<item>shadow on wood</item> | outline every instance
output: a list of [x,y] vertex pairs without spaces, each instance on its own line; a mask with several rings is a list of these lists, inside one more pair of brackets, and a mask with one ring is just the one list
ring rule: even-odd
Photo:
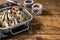
[[52,16],[51,12],[48,10],[42,10],[42,14],[40,15],[45,16]]
[[38,30],[39,31],[40,31],[42,26],[43,26],[42,22],[39,22],[41,21],[37,19],[33,19],[31,24],[30,27],[30,31],[32,34],[36,34]]

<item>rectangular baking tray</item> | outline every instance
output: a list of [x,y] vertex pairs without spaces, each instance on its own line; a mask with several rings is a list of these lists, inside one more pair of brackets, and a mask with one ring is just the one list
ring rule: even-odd
[[[13,35],[15,35],[24,31],[29,29],[29,25],[33,17],[26,9],[22,6],[21,5],[18,1],[17,3],[14,3],[20,6],[20,7],[24,9],[23,10],[28,16],[29,18],[30,16],[29,20],[25,21],[26,22],[18,23],[18,24],[8,28],[0,28],[0,30],[5,32],[5,33],[9,32]],[[22,30],[15,32],[13,32],[13,29],[15,29],[19,27],[22,27],[22,25],[27,26],[28,26],[28,27]],[[9,7],[4,7],[6,8],[1,8],[0,11],[11,8]],[[6,3],[10,3],[8,2],[3,2]]]

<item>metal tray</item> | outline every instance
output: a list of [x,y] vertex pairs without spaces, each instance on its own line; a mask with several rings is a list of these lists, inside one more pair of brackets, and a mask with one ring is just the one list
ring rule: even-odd
[[[26,31],[29,29],[29,26],[25,26],[25,25],[20,26],[21,27],[20,29],[17,27],[16,30],[15,29],[13,29],[13,32],[16,32],[19,31],[19,33]],[[8,33],[2,33],[2,32],[0,32],[1,35],[0,35],[0,38],[7,38],[7,37],[10,37],[14,35],[11,34],[11,32]],[[24,26],[22,27],[22,26]],[[22,29],[21,28],[22,28]],[[21,29],[21,30],[20,29]],[[1,30],[0,31],[1,31]],[[18,34],[18,33],[17,33]]]
[[[30,17],[29,20],[26,21],[13,26],[8,28],[0,28],[0,34],[1,34],[0,38],[4,38],[4,37],[7,37],[10,36],[7,33],[10,33],[11,35],[15,35],[19,33],[20,33],[29,29],[29,25],[32,19],[33,18],[32,15],[19,2],[14,2],[15,4],[19,5],[21,8],[23,8],[23,10],[28,15],[28,17]],[[5,8],[0,9],[0,10],[4,10],[11,7],[5,7]],[[18,30],[17,28],[19,28],[20,27],[20,29],[22,28],[24,28],[24,29],[20,30],[19,31],[16,31],[16,30]],[[2,33],[2,30],[6,32],[6,34]],[[13,31],[14,29],[17,29],[15,30],[16,32]],[[25,29],[24,27],[26,27]],[[22,26],[22,25],[24,25]],[[7,3],[7,2],[6,2]],[[8,3],[9,3],[9,2]],[[7,34],[7,35],[6,35]]]

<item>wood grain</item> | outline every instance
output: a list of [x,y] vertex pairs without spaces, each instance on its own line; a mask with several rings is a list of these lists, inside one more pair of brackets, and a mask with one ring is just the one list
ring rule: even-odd
[[[10,38],[4,39],[2,40],[38,40],[38,39],[41,40],[39,39],[44,40],[60,40],[60,0],[34,0],[36,4],[37,3],[41,3],[43,6],[43,11],[41,15],[33,15],[33,19],[30,25],[30,29],[26,32],[21,33],[17,35]],[[23,1],[25,0],[19,0],[23,5]],[[37,38],[37,37],[38,37],[39,38]]]

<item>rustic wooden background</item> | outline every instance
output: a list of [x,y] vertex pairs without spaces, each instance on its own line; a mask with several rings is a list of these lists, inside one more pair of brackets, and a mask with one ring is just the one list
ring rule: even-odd
[[[36,4],[37,3],[41,3],[43,6],[43,11],[41,15],[33,15],[33,19],[30,25],[30,29],[26,32],[21,33],[15,36],[9,37],[11,38],[3,39],[4,40],[60,40],[60,0],[34,0]],[[19,0],[23,5],[23,1],[25,0]],[[0,0],[1,1],[3,0]]]

